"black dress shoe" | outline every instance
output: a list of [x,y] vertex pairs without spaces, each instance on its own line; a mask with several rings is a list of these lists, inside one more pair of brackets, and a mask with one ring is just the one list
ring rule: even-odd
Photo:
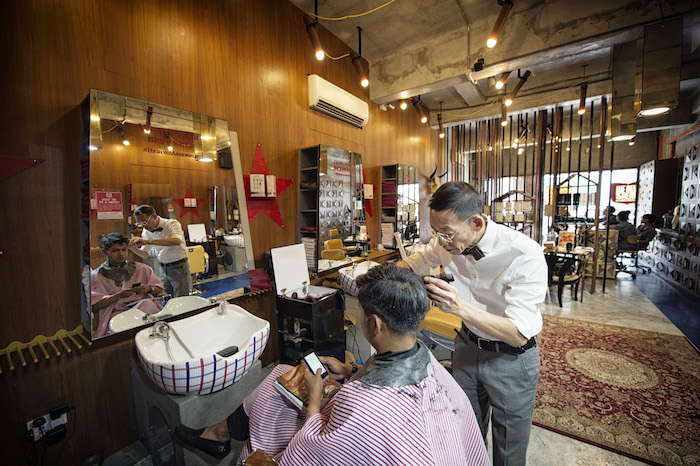
[[205,439],[200,437],[204,429],[192,429],[183,425],[178,425],[175,429],[175,435],[180,439],[182,443],[200,450],[217,459],[222,459],[230,453],[231,449],[230,441],[218,441]]

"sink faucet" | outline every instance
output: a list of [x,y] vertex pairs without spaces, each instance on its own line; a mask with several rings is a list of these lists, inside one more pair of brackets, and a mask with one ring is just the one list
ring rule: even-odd
[[169,343],[170,335],[171,331],[174,336],[181,346],[188,354],[191,358],[195,358],[193,354],[181,339],[175,330],[171,328],[167,322],[158,322],[153,325],[149,337],[154,338],[160,338],[164,340],[168,354],[171,360],[174,361],[176,360],[173,355]]
[[224,315],[227,313],[226,308],[226,300],[223,301],[222,300],[217,309],[217,314],[220,315]]

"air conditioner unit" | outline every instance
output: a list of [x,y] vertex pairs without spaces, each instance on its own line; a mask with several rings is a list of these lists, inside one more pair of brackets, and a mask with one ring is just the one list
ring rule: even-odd
[[368,122],[369,112],[369,105],[364,101],[354,96],[346,91],[314,74],[308,75],[309,99],[309,107],[357,127],[361,128]]

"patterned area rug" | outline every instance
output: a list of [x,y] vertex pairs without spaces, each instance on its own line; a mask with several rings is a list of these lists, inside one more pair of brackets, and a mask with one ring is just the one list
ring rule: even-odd
[[539,338],[542,368],[532,424],[653,464],[670,465],[700,465],[700,355],[684,337],[599,324],[549,316],[545,316],[544,328]]

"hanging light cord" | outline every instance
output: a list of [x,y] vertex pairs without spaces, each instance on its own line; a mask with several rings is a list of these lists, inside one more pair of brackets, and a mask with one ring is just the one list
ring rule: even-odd
[[351,54],[347,53],[338,57],[334,57],[330,55],[326,52],[325,55],[329,58],[333,60],[340,60],[340,59],[348,57]]
[[374,12],[394,2],[396,0],[391,0],[386,3],[373,9],[366,12],[357,14],[334,18],[327,17],[323,17],[312,13],[306,13],[310,16],[319,19],[331,21],[338,21],[347,19],[352,18],[360,17]]

